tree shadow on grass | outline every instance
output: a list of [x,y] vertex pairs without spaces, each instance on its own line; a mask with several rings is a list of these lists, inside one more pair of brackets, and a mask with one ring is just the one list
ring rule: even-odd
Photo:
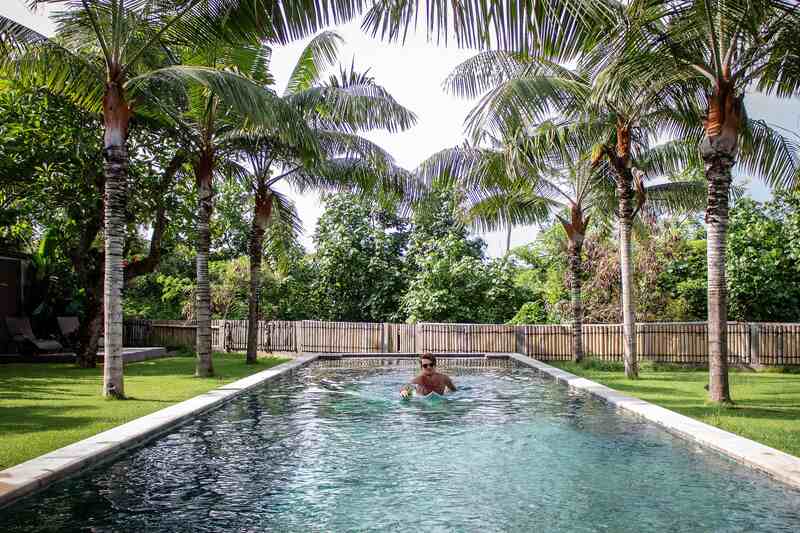
[[[63,408],[56,406],[47,406],[37,405],[35,406],[22,406],[0,407],[0,434],[7,436],[36,433],[41,431],[62,430],[68,429],[73,430],[97,421],[97,419],[89,416],[64,416],[57,413],[63,412]],[[95,406],[80,406],[80,410],[96,409]]]
[[[690,398],[694,397],[691,391],[683,391],[662,387],[650,386],[644,385],[642,381],[638,381],[634,382],[628,382],[614,383],[607,385],[611,388],[623,392],[627,392],[636,395],[680,395],[680,397]],[[698,390],[702,390],[702,386],[700,386]]]
[[796,421],[800,413],[800,408],[781,408],[777,406],[754,406],[749,403],[741,403],[726,407],[722,407],[711,404],[706,405],[680,398],[659,400],[658,404],[666,408],[694,418],[707,418],[713,416],[732,417],[757,420]]
[[46,380],[35,378],[28,376],[14,377],[2,376],[0,380],[0,400],[40,400],[47,401],[62,398],[87,397],[92,395],[81,389],[93,383],[100,385],[101,380],[95,377],[89,380],[75,380],[69,377],[50,377]]

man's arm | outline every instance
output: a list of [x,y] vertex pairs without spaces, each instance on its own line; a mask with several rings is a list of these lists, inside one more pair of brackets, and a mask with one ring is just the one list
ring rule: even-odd
[[420,383],[420,377],[418,376],[413,379],[406,385],[403,385],[400,390],[401,397],[407,399],[411,397],[411,392],[409,385],[413,385],[414,389],[418,389]]
[[454,393],[457,389],[453,382],[452,381],[449,376],[445,376],[445,381],[446,387],[450,389]]

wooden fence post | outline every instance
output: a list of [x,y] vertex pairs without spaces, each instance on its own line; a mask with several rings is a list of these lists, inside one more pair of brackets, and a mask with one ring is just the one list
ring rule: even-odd
[[414,353],[422,353],[424,350],[424,343],[422,327],[422,323],[416,323],[414,329]]
[[303,321],[294,321],[295,343],[295,350],[298,354],[303,352]]
[[519,354],[527,355],[525,351],[525,326],[521,325],[514,326],[515,344],[515,352]]
[[750,330],[749,341],[749,361],[750,365],[758,366],[760,363],[760,325],[757,323],[750,323],[749,326]]

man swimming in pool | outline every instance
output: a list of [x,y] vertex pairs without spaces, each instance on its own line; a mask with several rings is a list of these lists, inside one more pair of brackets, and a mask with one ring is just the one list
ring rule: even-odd
[[[420,357],[421,373],[412,380],[411,384],[415,386],[417,393],[421,395],[427,395],[433,392],[442,395],[448,390],[452,392],[456,391],[456,387],[448,376],[442,373],[436,372],[436,358],[430,353],[425,352]],[[404,386],[400,392],[402,398],[406,399],[411,397],[412,393],[409,386]]]

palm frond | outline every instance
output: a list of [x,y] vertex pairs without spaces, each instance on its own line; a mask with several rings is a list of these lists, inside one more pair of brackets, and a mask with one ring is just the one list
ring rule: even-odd
[[550,220],[552,211],[558,204],[537,194],[533,191],[522,188],[513,191],[504,190],[489,194],[469,206],[466,211],[466,216],[472,227],[479,231],[492,231],[511,226],[543,224]]
[[300,246],[300,238],[303,233],[303,225],[295,203],[286,195],[273,190],[271,199],[272,203],[272,215],[265,234],[264,246],[266,254],[271,258],[279,271],[284,272],[288,271],[294,257],[293,252]]
[[497,50],[482,52],[456,66],[442,84],[445,91],[462,98],[476,98],[501,84],[514,79],[530,77],[538,75],[565,78],[578,78],[575,73],[552,61],[543,58]]
[[380,0],[374,2],[366,14],[362,26],[364,31],[388,40],[405,40],[410,29],[416,28],[419,19],[425,21],[428,38],[445,44],[454,37],[459,46],[471,48],[496,48],[526,53],[534,53],[556,60],[569,60],[594,43],[608,26],[609,11],[604,2],[546,0],[541,2],[496,1],[470,0],[455,2],[448,0],[427,0],[418,2],[409,0]]
[[337,62],[339,45],[344,41],[340,35],[332,31],[326,31],[314,37],[302,52],[289,78],[284,95],[296,94],[309,89],[320,81],[323,72]]
[[345,129],[349,131],[360,131],[382,129],[393,132],[406,130],[416,123],[416,115],[396,101],[386,89],[374,83],[344,86],[320,86],[314,87],[289,97],[292,104],[311,113],[314,121],[329,129]]
[[7,58],[20,53],[30,46],[42,44],[48,40],[47,37],[24,25],[0,15],[0,56]]
[[636,159],[636,168],[645,173],[647,180],[663,176],[677,176],[689,169],[703,169],[703,164],[697,142],[684,140],[668,141],[645,150],[639,150]]
[[278,130],[299,144],[306,146],[315,144],[309,139],[312,135],[304,120],[294,108],[274,93],[240,74],[228,71],[221,71],[213,68],[201,66],[180,65],[162,68],[131,79],[127,85],[136,88],[156,80],[176,80],[205,87],[236,112],[253,123],[255,129],[263,125],[271,131]]
[[37,40],[27,45],[16,53],[0,56],[0,71],[6,77],[26,87],[44,88],[53,93],[65,97],[80,108],[92,113],[99,113],[102,109],[102,100],[105,89],[104,65],[92,62],[89,58],[73,53],[52,40]]
[[511,80],[497,87],[485,95],[476,107],[471,110],[465,121],[466,130],[474,137],[480,131],[492,132],[501,137],[508,138],[538,122],[546,120],[563,111],[580,107],[581,103],[588,97],[589,87],[583,82],[567,78],[544,76],[533,77]]
[[654,216],[700,213],[704,211],[706,204],[706,185],[704,181],[682,181],[680,182],[670,182],[647,186],[645,190],[647,201],[645,205],[648,213]]
[[765,121],[757,120],[748,120],[740,135],[740,153],[739,162],[745,171],[752,176],[760,179],[770,186],[778,188],[796,188],[800,183],[800,144],[790,139],[768,125]]

